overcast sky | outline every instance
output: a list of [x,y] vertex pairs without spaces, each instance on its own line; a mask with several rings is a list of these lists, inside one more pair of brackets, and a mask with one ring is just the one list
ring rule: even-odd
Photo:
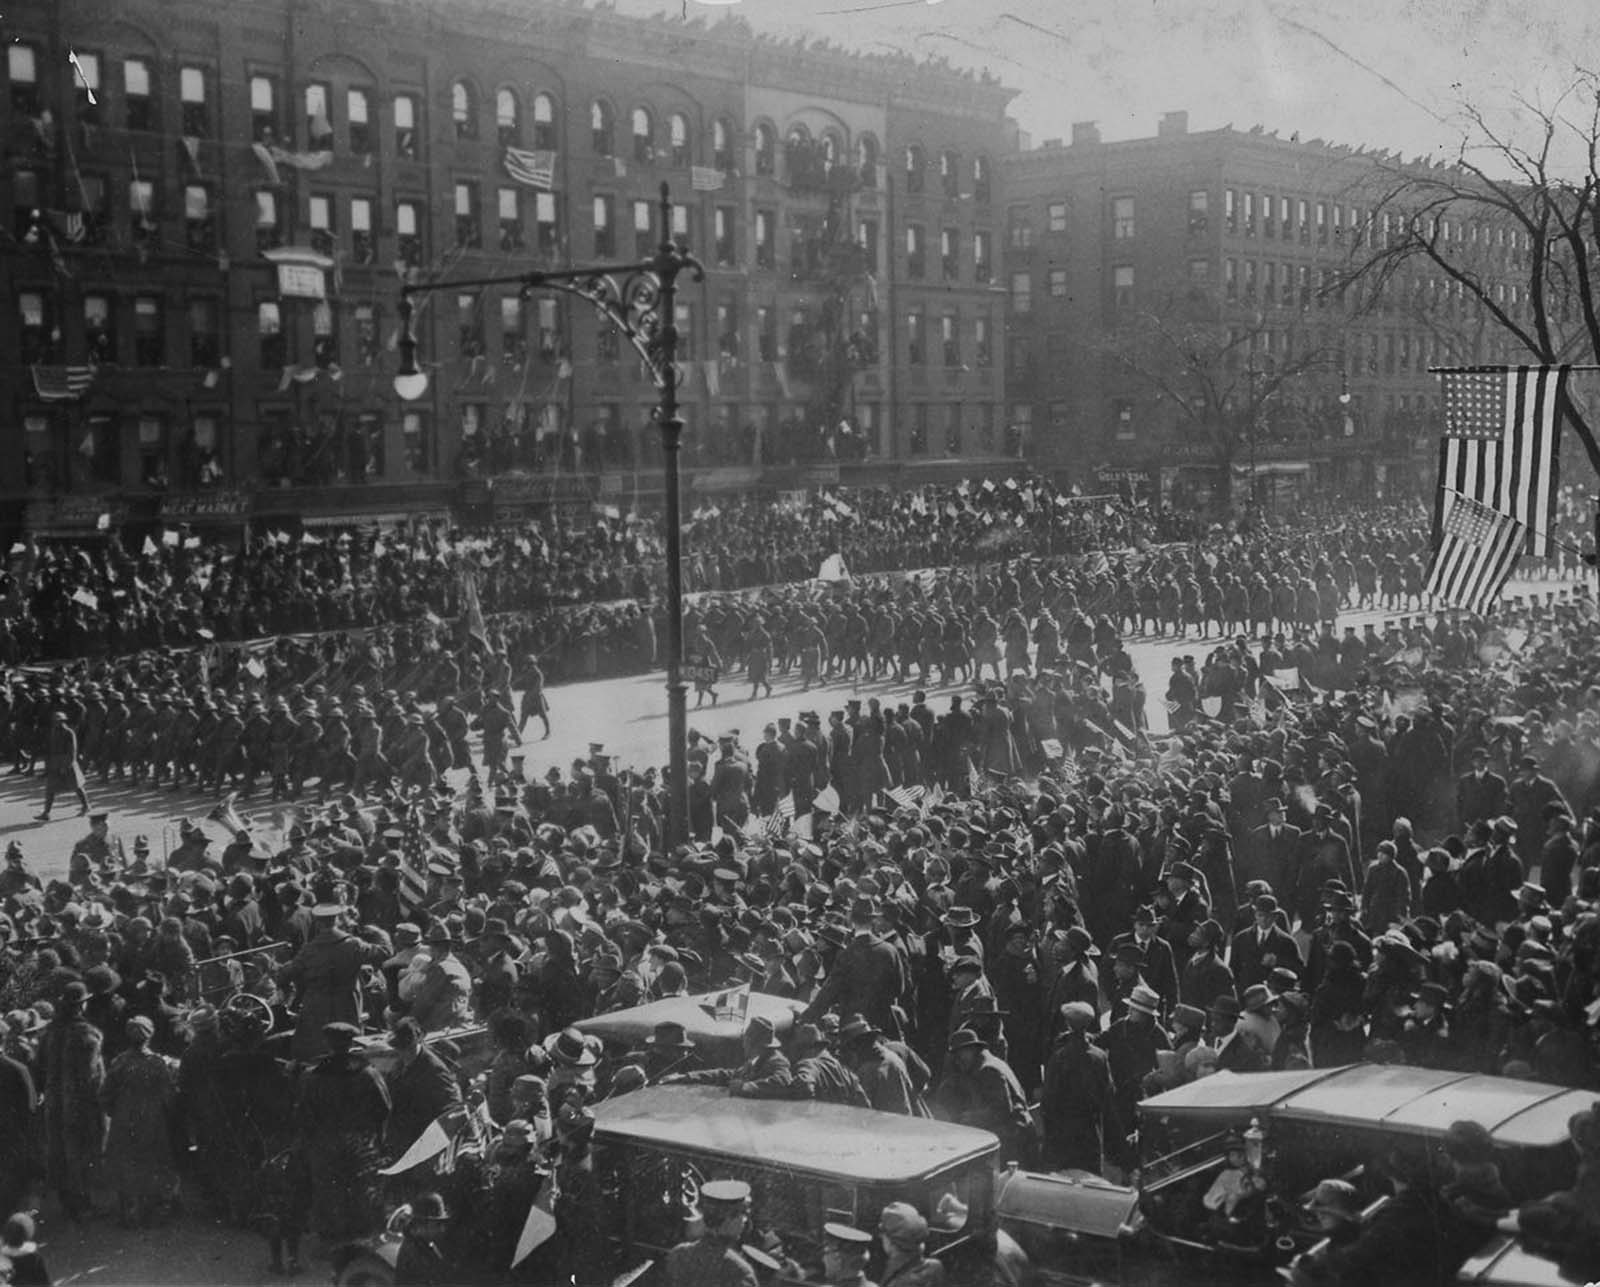
[[721,13],[740,12],[760,29],[815,32],[864,50],[889,46],[990,70],[1021,92],[1012,112],[1035,141],[1067,135],[1074,120],[1098,120],[1107,139],[1150,136],[1162,111],[1187,109],[1192,129],[1261,125],[1269,130],[1417,154],[1453,155],[1460,144],[1462,96],[1498,112],[1521,94],[1546,102],[1571,81],[1575,64],[1600,62],[1600,4],[1592,0],[1144,0],[747,0],[726,9],[691,0],[616,0],[620,11],[639,14],[682,10],[714,21]]

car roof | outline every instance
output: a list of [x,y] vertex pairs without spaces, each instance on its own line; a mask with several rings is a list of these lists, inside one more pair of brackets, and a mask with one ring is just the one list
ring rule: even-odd
[[1141,1113],[1173,1113],[1230,1111],[1269,1113],[1273,1119],[1348,1125],[1383,1125],[1410,1132],[1441,1135],[1455,1120],[1472,1120],[1484,1126],[1498,1144],[1517,1147],[1550,1147],[1567,1141],[1567,1118],[1588,1104],[1590,1096],[1549,1084],[1512,1078],[1471,1075],[1407,1066],[1355,1065],[1332,1069],[1271,1073],[1218,1073],[1141,1102]]
[[597,1135],[661,1148],[720,1154],[739,1161],[822,1174],[848,1181],[891,1183],[918,1179],[998,1152],[998,1139],[987,1131],[932,1120],[820,1102],[732,1098],[723,1087],[656,1086],[606,1100],[594,1106]]
[[699,1045],[739,1038],[750,1019],[761,1017],[772,1021],[780,1038],[792,1027],[796,1016],[805,1008],[803,1003],[787,998],[751,991],[743,1018],[724,1012],[725,1017],[718,1017],[713,1001],[719,994],[713,993],[665,998],[642,1005],[587,1018],[574,1025],[581,1031],[613,1042],[636,1045],[651,1035],[656,1025],[665,1022],[676,1022],[685,1028],[687,1038]]

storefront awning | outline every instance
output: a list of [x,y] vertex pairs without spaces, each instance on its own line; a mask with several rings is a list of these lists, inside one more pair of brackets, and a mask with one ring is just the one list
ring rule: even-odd
[[1253,466],[1247,463],[1234,465],[1234,473],[1240,477],[1293,476],[1305,475],[1310,472],[1311,467],[1309,462],[1301,461],[1274,461],[1257,463]]

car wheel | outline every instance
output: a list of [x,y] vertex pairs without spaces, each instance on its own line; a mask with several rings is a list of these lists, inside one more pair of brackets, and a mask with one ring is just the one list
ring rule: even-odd
[[384,1260],[376,1256],[360,1255],[348,1262],[336,1275],[334,1280],[336,1287],[394,1287],[394,1271]]

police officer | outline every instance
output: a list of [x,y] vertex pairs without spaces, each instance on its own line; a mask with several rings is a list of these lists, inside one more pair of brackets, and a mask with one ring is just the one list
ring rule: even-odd
[[740,1251],[740,1240],[748,1223],[751,1204],[751,1189],[747,1183],[735,1180],[714,1180],[701,1185],[699,1198],[704,1233],[699,1239],[682,1243],[674,1247],[666,1257],[666,1287],[757,1287],[756,1273]]

